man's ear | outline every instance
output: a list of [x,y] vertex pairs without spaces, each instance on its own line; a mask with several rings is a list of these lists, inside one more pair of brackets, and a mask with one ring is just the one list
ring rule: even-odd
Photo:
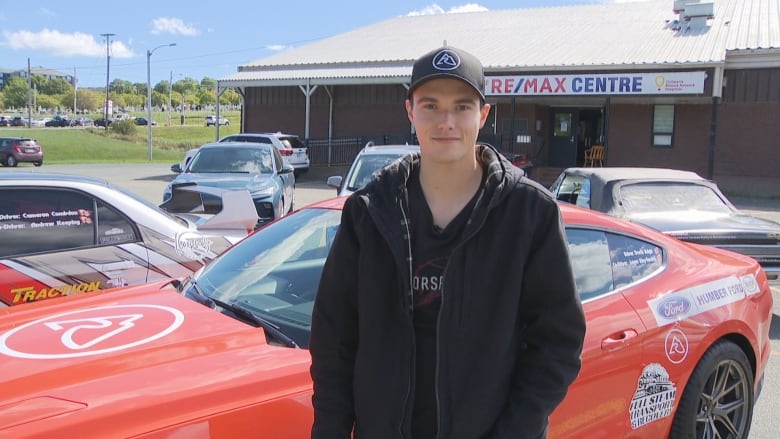
[[406,99],[405,102],[405,106],[407,114],[408,120],[409,118],[410,123],[414,123],[412,114],[413,104],[411,100],[412,99]]
[[485,103],[480,110],[480,128],[484,127],[485,124],[491,108],[490,104],[486,103]]

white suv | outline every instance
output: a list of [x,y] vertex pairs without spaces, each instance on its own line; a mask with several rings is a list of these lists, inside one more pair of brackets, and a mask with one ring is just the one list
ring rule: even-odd
[[294,169],[297,176],[308,171],[310,166],[310,161],[306,147],[297,135],[280,133],[276,133],[239,133],[226,136],[219,140],[219,142],[247,142],[271,144],[277,147],[285,162],[291,165]]
[[[206,126],[212,126],[216,124],[217,122],[217,116],[215,115],[209,115],[204,118],[206,119],[205,120]],[[218,121],[219,119],[219,125],[223,125],[228,126],[230,123],[228,119],[224,117],[220,116],[219,115]]]
[[345,177],[339,176],[330,176],[327,180],[327,185],[336,188],[338,196],[347,196],[362,187],[372,179],[375,172],[407,154],[419,152],[419,145],[375,145],[370,141],[358,154],[353,161]]

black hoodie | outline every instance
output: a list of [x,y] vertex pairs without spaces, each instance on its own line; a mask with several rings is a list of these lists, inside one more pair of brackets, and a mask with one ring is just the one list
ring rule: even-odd
[[[547,190],[531,180],[489,146],[477,145],[477,156],[488,174],[471,215],[446,267],[437,343],[438,438],[539,438],[545,435],[548,416],[560,402],[580,369],[585,320],[573,279],[564,230],[557,204]],[[411,253],[409,240],[406,183],[413,167],[419,167],[419,154],[412,154],[384,169],[369,185],[351,195],[344,205],[341,224],[323,271],[312,316],[311,351],[315,418],[311,438],[349,438],[353,428],[356,439],[409,438],[414,390],[415,353],[411,290]]]

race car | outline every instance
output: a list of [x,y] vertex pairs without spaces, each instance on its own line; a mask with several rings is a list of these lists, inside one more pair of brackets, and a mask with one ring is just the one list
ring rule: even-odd
[[208,214],[203,209],[202,194],[189,192],[190,188],[180,188],[176,197],[188,199],[188,203],[178,203],[176,213],[167,212],[129,192],[100,179],[62,174],[30,173],[2,173],[0,178],[0,303],[1,307],[147,282],[184,276],[191,274],[250,232],[258,219],[248,191],[225,191],[210,196],[222,201]]
[[[312,419],[308,345],[312,306],[323,265],[339,225],[345,196],[309,205],[260,229],[187,278],[115,290],[0,310],[0,360],[4,366],[0,379],[0,437],[242,437],[309,438]],[[683,242],[641,226],[573,206],[561,205],[576,282],[587,320],[582,370],[551,418],[549,438],[582,438],[749,437],[753,409],[771,351],[769,335],[773,300],[765,272],[753,258],[721,249]]]

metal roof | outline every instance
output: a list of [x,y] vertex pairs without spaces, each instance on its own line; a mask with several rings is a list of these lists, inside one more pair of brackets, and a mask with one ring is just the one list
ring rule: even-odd
[[714,17],[700,25],[695,21],[686,21],[673,11],[674,0],[646,0],[648,1],[500,10],[451,14],[396,17],[282,52],[238,67],[238,73],[219,79],[221,86],[312,84],[408,82],[413,61],[422,54],[446,43],[473,53],[482,61],[487,74],[523,71],[632,69],[645,70],[696,67],[725,66],[730,51],[744,51],[751,56],[756,53],[769,56],[780,66],[780,0],[714,0]]

